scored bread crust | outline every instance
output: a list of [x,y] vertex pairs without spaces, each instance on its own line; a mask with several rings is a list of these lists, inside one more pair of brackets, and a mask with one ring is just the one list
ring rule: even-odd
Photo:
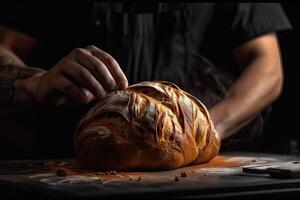
[[125,90],[116,91],[109,94],[92,108],[88,112],[81,120],[77,126],[74,137],[75,148],[75,152],[78,163],[83,167],[89,168],[111,170],[122,170],[145,169],[157,170],[172,169],[184,166],[189,164],[206,162],[214,157],[218,154],[220,146],[220,139],[214,128],[208,112],[206,108],[198,99],[182,90],[175,85],[171,83],[163,81],[145,81],[137,84],[132,85]]

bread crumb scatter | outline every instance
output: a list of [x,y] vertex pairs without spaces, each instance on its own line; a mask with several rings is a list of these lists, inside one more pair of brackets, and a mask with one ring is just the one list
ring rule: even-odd
[[175,176],[174,180],[176,181],[174,182],[179,182],[179,177],[177,176]]
[[187,177],[187,173],[185,172],[181,172],[180,177]]
[[100,175],[120,175],[114,170],[110,170],[112,171],[98,171],[97,174]]
[[48,161],[44,163],[44,167],[51,169],[57,167],[57,163],[54,161]]
[[114,170],[110,171],[105,172],[106,175],[117,175],[118,173]]
[[58,170],[57,168],[56,175],[62,177],[68,176],[67,175],[67,171],[64,169],[59,168]]
[[138,181],[142,181],[142,177],[140,175],[137,180]]
[[68,165],[68,163],[66,162],[61,162],[56,166],[61,167]]

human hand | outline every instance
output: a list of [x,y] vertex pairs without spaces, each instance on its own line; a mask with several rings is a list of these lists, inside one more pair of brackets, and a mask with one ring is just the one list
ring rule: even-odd
[[117,62],[112,56],[100,49],[94,46],[89,46],[85,48],[78,48],[74,50],[67,56],[63,58],[51,69],[47,72],[41,73],[32,77],[27,80],[26,88],[38,104],[47,105],[63,105],[71,103],[82,104],[88,103],[95,99],[102,99],[109,92],[120,89],[125,89],[128,85],[127,79]]

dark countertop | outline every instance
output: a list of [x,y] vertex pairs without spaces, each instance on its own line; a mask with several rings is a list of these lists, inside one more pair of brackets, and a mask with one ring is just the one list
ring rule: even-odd
[[[115,174],[106,175],[100,172],[81,170],[77,168],[74,160],[70,159],[60,160],[55,160],[58,162],[65,161],[58,167],[49,169],[43,166],[45,160],[0,161],[0,195],[6,197],[21,198],[26,197],[35,198],[76,198],[123,197],[147,197],[152,198],[156,197],[173,198],[195,198],[199,199],[208,198],[221,198],[225,199],[240,198],[259,198],[278,199],[292,195],[300,195],[300,179],[276,179],[264,174],[249,174],[242,172],[241,166],[256,163],[266,163],[295,160],[300,160],[296,157],[291,157],[283,155],[240,152],[228,152],[222,154],[210,162],[205,164],[185,167],[175,170],[151,172],[119,172]],[[57,169],[65,168],[68,176],[56,176]],[[175,181],[176,175],[180,181]]]

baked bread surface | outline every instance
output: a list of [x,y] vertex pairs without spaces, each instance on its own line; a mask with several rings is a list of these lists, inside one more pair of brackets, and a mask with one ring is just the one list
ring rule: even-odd
[[132,170],[136,169],[157,170],[173,169],[194,163],[200,163],[208,161],[218,154],[220,146],[220,140],[213,126],[206,108],[200,101],[193,96],[185,92],[172,83],[161,81],[146,81],[130,86],[125,90],[117,91],[109,94],[92,108],[88,112],[82,119],[76,127],[74,138],[76,158],[81,167],[105,170]]

